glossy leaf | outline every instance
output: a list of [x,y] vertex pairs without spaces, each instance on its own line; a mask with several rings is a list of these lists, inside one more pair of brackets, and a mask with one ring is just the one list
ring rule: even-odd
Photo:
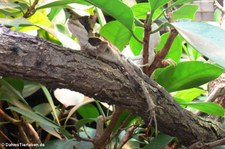
[[160,73],[157,77],[156,80],[159,84],[166,88],[169,92],[181,90],[199,86],[204,84],[210,81],[215,79],[219,76],[224,72],[224,69],[214,65],[206,63],[194,61],[195,62],[182,62],[177,64],[176,67],[172,66],[170,66],[164,69]]
[[86,105],[85,105],[79,108],[77,111],[83,118],[97,118],[99,116],[99,112],[97,108],[93,105],[92,104],[88,104]]
[[100,34],[112,43],[119,49],[122,50],[128,43],[131,37],[131,34],[129,30],[119,22],[117,21],[111,21],[101,28],[100,33]]
[[[131,7],[131,8],[133,12],[135,17],[139,19],[146,19],[147,12],[148,13],[151,9],[149,3],[139,3],[135,5]],[[163,11],[161,10],[163,9],[160,8],[156,9],[153,15],[153,19],[154,19]]]
[[182,6],[178,9],[175,11],[174,11],[172,15],[174,20],[185,19],[183,18],[190,19],[194,20],[195,19],[195,15],[198,9],[198,6],[196,5],[185,5],[183,6]]
[[214,115],[220,116],[224,116],[225,111],[223,107],[215,103],[207,102],[192,102],[190,103],[179,103],[182,105],[191,107],[197,109],[202,112]]
[[76,3],[89,4],[83,0],[55,0],[53,1],[48,1],[47,3],[43,3],[38,6],[37,9],[49,8],[58,7],[58,8],[61,7],[61,8],[66,7],[67,4],[75,3],[76,1]]
[[10,77],[4,77],[3,79],[9,83],[12,87],[21,93],[22,93],[23,87],[24,89],[24,84],[23,80],[17,79]]
[[165,149],[167,145],[168,144],[175,138],[168,135],[160,133],[157,137],[152,140],[150,144],[146,145],[143,149]]
[[215,62],[224,67],[225,67],[225,45],[224,47],[225,39],[225,30],[223,30],[218,27],[202,22],[201,22],[181,21],[183,22],[176,22],[172,23],[172,24],[182,37],[189,43],[197,50],[204,55]]
[[118,0],[85,0],[88,2],[100,8],[105,12],[113,17],[125,26],[126,26],[128,30],[132,31],[133,30],[134,22],[134,18],[133,13],[130,7],[129,7],[125,4]]
[[177,0],[172,4],[175,5],[181,5],[181,4],[193,1],[194,0]]
[[156,9],[164,5],[171,0],[149,0],[150,5],[151,7],[151,9],[152,15]]
[[[143,46],[144,45],[139,42],[132,36],[129,43],[131,50],[135,56],[139,55],[143,47]],[[140,27],[136,27],[134,31],[134,33],[139,40],[143,40],[144,30],[144,28]]]
[[204,90],[196,88],[193,88],[189,89],[176,92],[174,96],[172,96],[176,98],[183,99],[181,100],[187,102],[191,102],[191,101],[205,92]]

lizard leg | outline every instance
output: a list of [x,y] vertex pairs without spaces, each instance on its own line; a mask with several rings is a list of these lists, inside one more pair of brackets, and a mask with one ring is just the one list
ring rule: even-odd
[[153,123],[151,122],[154,121],[155,129],[155,133],[158,134],[157,130],[158,132],[157,122],[155,109],[157,108],[157,105],[155,105],[151,97],[151,96],[148,91],[144,84],[144,83],[142,80],[141,87],[143,92],[145,96],[147,104],[148,104],[148,110],[150,114],[149,118],[149,122],[148,126],[149,126]]

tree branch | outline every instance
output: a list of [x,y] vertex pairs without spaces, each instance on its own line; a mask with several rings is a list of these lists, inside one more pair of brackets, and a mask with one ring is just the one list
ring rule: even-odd
[[[42,83],[54,89],[60,87],[68,88],[82,93],[86,95],[111,104],[115,104],[123,108],[126,108],[134,112],[140,116],[147,122],[148,122],[149,115],[147,103],[145,96],[138,92],[133,90],[133,85],[126,76],[115,64],[102,61],[97,58],[92,56],[84,51],[77,51],[62,47],[41,39],[21,33],[12,31],[4,27],[0,26],[0,76],[11,76]],[[158,129],[162,132],[178,138],[182,144],[188,146],[196,142],[201,141],[205,143],[215,141],[225,137],[225,130],[220,127],[208,119],[204,119],[182,109],[171,100],[171,96],[166,92],[158,87],[156,83],[148,78],[150,84],[145,86],[151,86],[147,88],[155,104],[161,107],[156,109],[156,113],[158,125]],[[153,90],[155,88],[158,90]]]

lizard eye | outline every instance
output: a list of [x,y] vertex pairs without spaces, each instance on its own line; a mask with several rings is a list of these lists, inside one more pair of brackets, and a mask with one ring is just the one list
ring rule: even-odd
[[102,41],[98,38],[97,38],[92,37],[88,39],[88,42],[93,46],[98,46]]

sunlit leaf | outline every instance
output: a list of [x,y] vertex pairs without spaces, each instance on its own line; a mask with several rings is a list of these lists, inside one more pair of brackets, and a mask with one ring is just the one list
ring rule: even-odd
[[176,22],[172,23],[172,24],[184,39],[189,43],[197,50],[204,55],[210,59],[224,67],[225,67],[225,45],[224,47],[225,39],[225,30],[222,29],[218,27],[202,22],[183,21],[181,22]]
[[207,102],[194,102],[188,103],[184,102],[186,103],[179,103],[182,105],[191,107],[197,109],[202,112],[214,115],[220,116],[224,116],[224,113],[225,111],[223,107],[215,103]]
[[134,22],[134,18],[133,13],[130,7],[129,7],[125,4],[118,0],[85,0],[88,2],[102,9],[103,11],[112,16],[125,26],[129,29],[128,30],[132,31],[133,29]]
[[[139,55],[143,47],[143,46],[144,45],[139,42],[132,36],[129,43],[130,43],[130,47],[134,55]],[[139,40],[143,40],[144,30],[144,28],[140,27],[136,27],[134,31],[134,33]]]
[[190,19],[194,20],[195,19],[195,15],[198,9],[198,6],[196,5],[185,5],[183,6],[182,6],[178,9],[175,11],[174,11],[172,15],[174,20],[185,19],[183,18]]
[[153,14],[155,10],[160,7],[164,5],[171,0],[149,0],[149,2],[151,7],[151,11]]
[[100,33],[100,34],[112,43],[118,48],[121,50],[127,45],[131,37],[131,34],[129,30],[119,22],[117,21],[111,21],[101,28]]
[[182,101],[189,102],[191,101],[205,92],[204,90],[196,88],[193,88],[189,89],[176,92],[174,96],[173,97],[182,99]]
[[170,66],[168,67],[163,69],[157,77],[156,79],[159,84],[160,84],[164,87],[170,92],[175,91],[186,89],[199,86],[204,84],[210,81],[215,79],[219,76],[225,71],[221,68],[217,66],[211,64],[200,62],[194,61],[192,62],[183,62],[179,63],[175,66]]

